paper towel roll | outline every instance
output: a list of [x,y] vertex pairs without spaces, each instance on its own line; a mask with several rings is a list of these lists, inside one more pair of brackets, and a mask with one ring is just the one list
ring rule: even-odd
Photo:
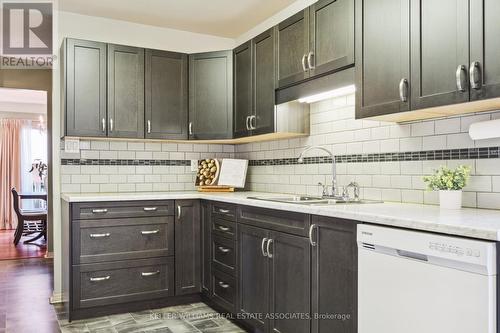
[[470,137],[474,140],[478,140],[496,138],[500,138],[500,119],[496,119],[498,120],[493,120],[474,123],[470,125],[469,132]]

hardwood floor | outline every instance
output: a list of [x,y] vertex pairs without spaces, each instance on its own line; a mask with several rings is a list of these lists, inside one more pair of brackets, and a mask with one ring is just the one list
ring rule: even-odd
[[13,245],[14,230],[0,230],[0,260],[9,259],[37,258],[44,258],[47,249],[45,241],[42,239],[40,239],[35,242],[31,244],[24,244],[23,241],[31,238],[35,235],[31,235],[26,237],[22,237],[21,240],[17,246]]
[[51,259],[24,259],[22,260],[6,260],[0,261],[0,333],[55,333],[60,332],[57,320],[55,308],[48,302],[51,295],[53,286],[53,263]]

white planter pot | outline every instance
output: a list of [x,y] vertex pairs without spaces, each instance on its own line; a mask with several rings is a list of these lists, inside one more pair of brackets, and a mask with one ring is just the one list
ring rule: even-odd
[[445,209],[460,209],[462,205],[462,191],[460,190],[440,190],[439,193],[440,208]]

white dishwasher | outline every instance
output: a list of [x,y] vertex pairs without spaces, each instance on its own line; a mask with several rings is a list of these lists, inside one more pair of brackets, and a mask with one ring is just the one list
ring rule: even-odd
[[358,248],[358,333],[497,333],[496,317],[496,244],[492,242],[377,226],[363,224],[358,226],[357,236]]

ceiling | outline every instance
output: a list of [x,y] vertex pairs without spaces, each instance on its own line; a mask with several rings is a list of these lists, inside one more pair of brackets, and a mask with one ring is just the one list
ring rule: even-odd
[[288,6],[298,0],[169,0],[145,0],[141,1],[133,0],[60,0],[60,10],[86,15],[102,17],[133,22],[143,24],[188,31],[224,37],[233,38],[237,37]]
[[44,114],[47,110],[47,92],[43,91],[20,89],[0,88],[0,112],[19,113],[27,113]]

